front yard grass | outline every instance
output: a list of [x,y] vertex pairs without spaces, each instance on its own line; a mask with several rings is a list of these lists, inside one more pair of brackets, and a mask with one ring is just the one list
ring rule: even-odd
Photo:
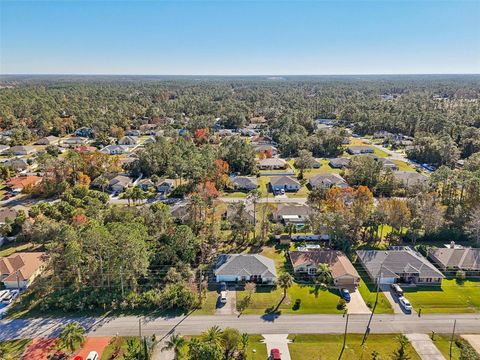
[[400,171],[415,171],[416,169],[409,164],[405,162],[398,160],[392,160],[397,166]]
[[219,294],[218,295],[216,283],[215,285],[208,289],[205,296],[202,301],[201,307],[197,308],[193,313],[192,315],[214,315],[215,313],[216,308]]
[[246,355],[247,353],[247,360],[262,360],[267,359],[267,349],[266,344],[261,341],[264,339],[261,335],[249,335],[249,342],[247,348]]
[[[435,334],[434,338],[434,342],[437,347],[444,356],[446,359],[450,359],[450,345],[451,335],[441,334]],[[460,358],[461,349],[456,344],[454,339],[452,347],[452,360],[459,360]]]
[[[292,360],[338,360],[343,344],[343,335],[321,334],[292,334],[288,336],[293,342],[288,345]],[[342,360],[370,360],[373,351],[377,351],[381,359],[388,359],[392,358],[393,353],[398,347],[397,334],[371,334],[363,347],[361,344],[363,335],[359,334],[348,334],[345,349],[342,356]],[[409,343],[406,350],[410,360],[420,360],[420,358],[412,346]]]
[[423,313],[475,313],[480,312],[480,280],[467,280],[460,284],[454,279],[444,279],[441,286],[420,286],[411,288],[405,287],[405,296],[409,301],[417,312],[421,307]]
[[116,348],[115,341],[120,347],[120,354],[114,359],[124,359],[123,354],[123,353],[127,351],[127,340],[130,339],[137,338],[135,337],[119,337],[117,338],[113,337],[110,342],[104,350],[100,359],[103,360],[109,360],[115,351],[115,346]]
[[[11,340],[2,342],[0,342],[0,348],[5,352],[3,353],[11,355],[11,359],[18,359],[22,358],[22,355],[28,345],[31,341],[30,339],[19,339],[15,340]],[[2,360],[3,358],[4,357],[0,357]]]
[[[358,289],[365,302],[370,309],[373,309],[376,297],[376,289],[373,289],[372,285],[370,289],[365,282],[361,278]],[[383,293],[379,292],[378,302],[375,311],[376,314],[389,314],[394,313],[390,303]]]
[[[313,285],[294,283],[287,291],[287,297],[280,303],[283,297],[283,290],[278,287],[259,286],[256,291],[252,296],[251,303],[243,312],[243,314],[266,314],[277,310],[279,314],[312,314],[316,313],[331,314],[341,314],[344,310],[338,310],[337,305],[340,298],[337,289],[324,290],[317,288]],[[246,291],[237,291],[237,304],[241,302],[243,298],[247,296]],[[301,302],[299,308],[295,310],[294,305],[298,298]]]

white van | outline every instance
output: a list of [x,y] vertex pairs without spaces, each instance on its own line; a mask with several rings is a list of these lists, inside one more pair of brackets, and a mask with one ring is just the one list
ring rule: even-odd
[[94,351],[91,351],[88,355],[86,359],[87,360],[98,360],[99,358],[98,353]]

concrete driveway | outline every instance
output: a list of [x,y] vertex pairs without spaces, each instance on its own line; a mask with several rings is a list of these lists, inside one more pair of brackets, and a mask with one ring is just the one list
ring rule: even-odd
[[[234,315],[237,313],[236,310],[236,292],[235,287],[229,287],[227,291],[227,303],[225,304],[220,304],[219,299],[218,297],[217,302],[215,314],[218,315]],[[217,295],[220,296],[220,293]]]
[[406,334],[406,336],[422,360],[445,360],[445,358],[442,354],[434,344],[430,337],[426,334],[419,334],[413,333],[415,334]]
[[358,290],[350,290],[349,288],[351,298],[350,302],[347,303],[347,307],[349,315],[350,314],[370,314],[370,310],[366,304],[363,298]]
[[468,341],[475,350],[480,354],[480,335],[467,334],[465,335],[461,335],[464,339]]
[[267,345],[267,352],[269,356],[271,349],[276,348],[280,350],[282,360],[291,360],[288,345],[291,341],[287,338],[289,334],[266,334],[261,336],[265,337],[263,342]]
[[407,315],[416,314],[415,310],[412,309],[412,312],[410,313],[405,312],[398,300],[398,296],[394,294],[390,287],[390,285],[386,284],[382,284],[381,286],[380,284],[380,289],[390,303],[392,307],[395,314],[403,314]]

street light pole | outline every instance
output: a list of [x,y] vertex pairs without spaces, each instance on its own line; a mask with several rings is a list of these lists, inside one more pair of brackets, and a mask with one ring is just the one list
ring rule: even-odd
[[379,294],[380,283],[383,275],[382,269],[383,265],[383,261],[380,266],[380,269],[379,276],[377,279],[376,299],[368,322],[367,327],[362,340],[362,346],[366,341],[367,337],[370,332],[370,327],[373,316],[378,302]]
[[452,359],[452,349],[454,338],[456,326],[456,320],[455,318],[454,323],[452,333],[450,344],[449,355],[450,360]]

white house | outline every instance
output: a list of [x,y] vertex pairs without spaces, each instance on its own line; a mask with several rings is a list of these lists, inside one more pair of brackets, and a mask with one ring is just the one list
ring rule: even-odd
[[252,282],[268,284],[273,284],[277,281],[277,276],[274,261],[264,256],[256,254],[223,254],[218,257],[215,265],[215,269],[214,273],[216,277],[216,282]]

